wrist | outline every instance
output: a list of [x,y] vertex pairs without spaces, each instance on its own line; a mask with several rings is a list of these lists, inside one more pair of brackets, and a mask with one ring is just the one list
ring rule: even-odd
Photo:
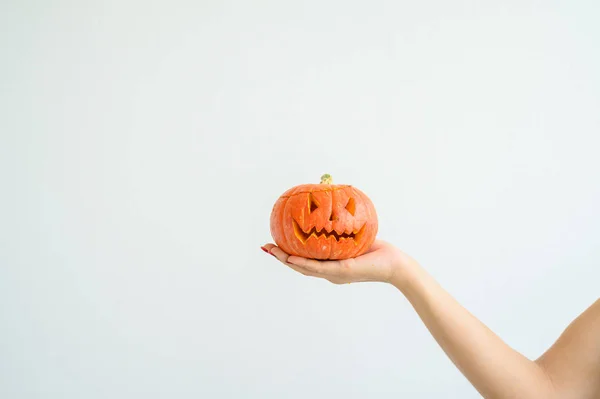
[[417,261],[404,254],[401,254],[393,267],[393,272],[391,277],[389,283],[399,290],[405,295],[413,286],[417,285],[423,274],[423,269]]

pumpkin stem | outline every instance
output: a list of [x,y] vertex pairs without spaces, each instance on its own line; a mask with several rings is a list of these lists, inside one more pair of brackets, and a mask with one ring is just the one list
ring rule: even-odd
[[320,184],[332,184],[333,181],[331,175],[327,174],[325,174],[321,176],[321,180]]

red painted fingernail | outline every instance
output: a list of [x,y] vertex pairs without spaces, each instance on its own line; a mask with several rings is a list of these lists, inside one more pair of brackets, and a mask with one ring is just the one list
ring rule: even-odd
[[266,248],[261,246],[261,248],[264,252],[269,253],[270,253]]

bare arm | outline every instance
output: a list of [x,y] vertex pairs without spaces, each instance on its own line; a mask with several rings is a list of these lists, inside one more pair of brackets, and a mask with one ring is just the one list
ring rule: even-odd
[[393,283],[407,298],[432,335],[451,360],[484,398],[553,398],[553,390],[550,379],[541,367],[511,348],[462,306],[417,264],[413,264],[402,279]]
[[549,398],[600,398],[600,300],[591,306],[587,311],[574,321],[553,347],[537,361],[532,361],[510,347],[463,307],[451,296],[415,262],[405,272],[403,277],[392,282],[408,299],[432,335],[452,361],[484,398]]
[[416,261],[389,244],[378,240],[369,253],[357,258],[341,261],[318,261],[291,256],[269,243],[265,249],[291,268],[305,275],[323,278],[337,284],[359,281],[380,281],[392,284],[404,294],[434,338],[450,359],[483,397],[490,399],[571,399],[600,399],[600,300],[593,305],[574,321],[553,346],[538,361],[532,361],[510,347],[462,306],[431,277]]
[[561,394],[561,398],[586,398],[595,399],[600,398],[600,298],[572,322],[553,345],[536,361],[549,375],[557,391]]

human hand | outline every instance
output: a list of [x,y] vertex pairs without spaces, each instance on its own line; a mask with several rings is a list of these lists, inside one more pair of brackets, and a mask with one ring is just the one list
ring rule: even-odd
[[301,274],[325,279],[335,284],[347,284],[353,282],[381,282],[394,284],[405,278],[405,272],[414,266],[416,262],[393,245],[381,240],[376,240],[365,254],[354,258],[339,260],[329,260],[323,261],[287,255],[282,249],[271,243],[260,248],[274,256],[282,263]]

